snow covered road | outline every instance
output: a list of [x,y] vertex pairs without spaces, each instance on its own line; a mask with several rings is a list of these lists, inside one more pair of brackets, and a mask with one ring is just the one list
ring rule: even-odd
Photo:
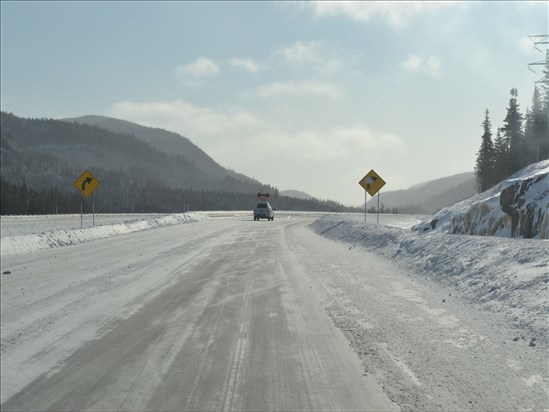
[[[248,215],[156,228],[69,246],[2,257],[2,278],[2,329],[1,410],[457,410],[548,410],[547,340],[539,336],[533,345],[532,336],[514,327],[502,313],[492,313],[469,303],[448,285],[433,281],[394,259],[347,243],[326,238],[326,228],[345,226],[335,218],[311,227],[312,218],[302,217],[255,223]],[[386,232],[386,242],[394,241],[394,232]]]
[[300,266],[298,257],[287,247],[285,235],[292,226],[304,227],[302,221],[260,222],[232,220],[220,220],[159,228],[31,254],[5,257],[2,262],[2,271],[10,268],[11,276],[2,276],[2,410],[353,410],[395,410],[375,381],[363,376],[360,364],[345,338],[333,325],[320,306],[309,284],[307,269]]

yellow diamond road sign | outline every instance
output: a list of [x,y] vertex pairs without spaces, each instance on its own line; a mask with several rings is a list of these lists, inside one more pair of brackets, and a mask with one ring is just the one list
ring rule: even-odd
[[385,181],[372,169],[369,173],[360,180],[359,183],[372,197],[385,185]]
[[81,193],[87,197],[93,193],[100,185],[100,183],[90,172],[86,170],[74,183],[74,185]]

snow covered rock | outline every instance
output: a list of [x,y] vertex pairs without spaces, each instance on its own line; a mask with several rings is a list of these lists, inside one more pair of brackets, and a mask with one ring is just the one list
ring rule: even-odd
[[549,239],[549,159],[531,165],[523,169],[489,190],[444,209],[435,214],[432,218],[413,227],[412,230],[421,232],[434,231],[442,233],[494,236],[522,238]]

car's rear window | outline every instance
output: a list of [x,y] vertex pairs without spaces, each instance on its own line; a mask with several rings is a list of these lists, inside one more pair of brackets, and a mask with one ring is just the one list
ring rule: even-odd
[[267,208],[267,205],[262,203],[258,204],[257,203],[257,208]]

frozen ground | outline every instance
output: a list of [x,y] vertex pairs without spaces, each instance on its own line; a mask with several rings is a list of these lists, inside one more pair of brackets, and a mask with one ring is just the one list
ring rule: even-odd
[[[335,214],[279,211],[276,219],[320,218],[312,224],[314,230],[326,237],[350,244],[350,248],[359,248],[370,251],[410,268],[422,276],[431,278],[437,282],[456,289],[455,294],[490,311],[504,313],[513,324],[532,333],[533,342],[547,341],[549,262],[549,241],[461,235],[447,235],[435,232],[420,233],[407,230],[422,220],[425,216],[402,215],[380,215],[380,225],[369,222],[376,222],[376,214],[369,214],[365,223],[363,214]],[[80,229],[80,215],[20,216],[1,216],[1,256],[7,256],[28,253],[36,250],[67,246],[104,238],[167,226],[213,219],[227,219],[250,220],[250,211],[195,212],[169,215],[96,215],[96,226],[92,227],[91,215],[84,215],[84,227]]]
[[[363,378],[378,383],[391,402],[402,410],[483,411],[548,410],[549,380],[547,346],[549,241],[410,232],[422,217],[382,215],[378,226],[372,214],[364,224],[363,215],[278,213],[274,222],[253,222],[249,211],[137,217],[120,216],[121,222],[85,228],[59,228],[41,233],[40,218],[31,217],[34,233],[28,233],[30,225],[15,226],[25,218],[2,217],[2,224],[10,222],[12,237],[2,233],[2,406],[43,405],[83,405],[70,394],[79,393],[97,406],[136,405],[175,411],[172,397],[185,397],[187,404],[203,410],[214,401],[206,390],[225,378],[224,391],[236,391],[233,407],[267,409],[262,392],[273,388],[288,391],[287,401],[295,410],[316,408],[307,391],[330,383],[340,369],[326,364],[330,353],[345,352],[315,309],[317,302],[343,334],[362,363]],[[300,375],[285,355],[287,349],[307,367],[307,375]],[[184,378],[190,393],[163,391]],[[271,409],[282,409],[284,399],[270,393]],[[265,248],[256,239],[264,239],[275,248]],[[335,346],[328,350],[323,344],[329,338]],[[260,366],[266,361],[270,365],[266,375]],[[360,386],[356,376],[346,383]],[[149,363],[163,366],[148,370]],[[264,263],[258,272],[257,257]]]
[[[0,216],[1,250],[1,256],[7,256],[15,254],[26,253],[36,250],[79,244],[88,241],[165,226],[200,221],[212,218],[218,218],[248,220],[253,213],[249,211],[212,211],[208,212],[193,212],[177,214],[96,214],[95,218],[89,214],[81,216],[77,214],[29,216]],[[421,221],[422,216],[404,215],[380,215],[380,223],[395,227],[409,228]],[[317,212],[296,212],[276,211],[276,219],[314,218],[332,214]],[[364,214],[343,214],[348,218],[357,221],[364,220]],[[369,214],[367,218],[374,222],[377,216]]]

